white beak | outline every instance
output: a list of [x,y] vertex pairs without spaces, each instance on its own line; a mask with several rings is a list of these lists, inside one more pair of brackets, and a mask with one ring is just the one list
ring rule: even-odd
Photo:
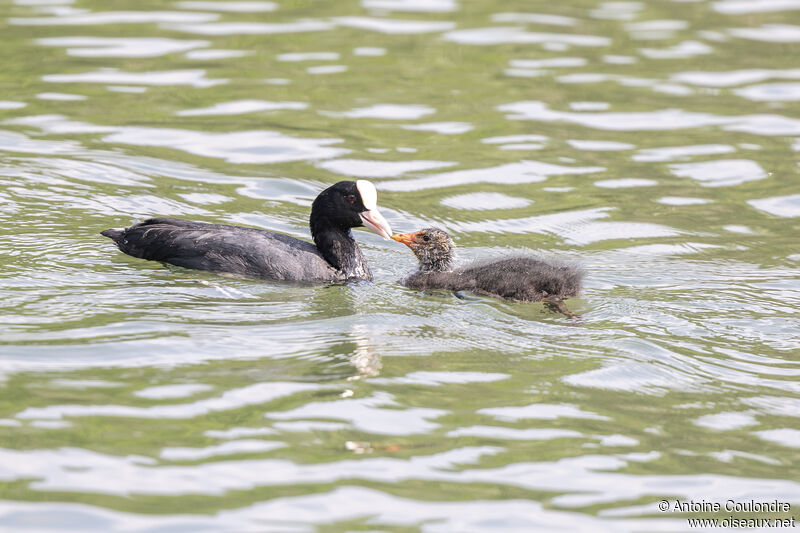
[[388,240],[391,238],[392,231],[389,224],[380,213],[376,207],[374,208],[360,213],[361,219],[365,227],[369,228],[370,230]]

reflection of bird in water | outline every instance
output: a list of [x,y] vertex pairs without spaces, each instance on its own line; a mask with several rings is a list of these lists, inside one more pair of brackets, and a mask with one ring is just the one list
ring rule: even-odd
[[392,230],[377,209],[377,193],[373,184],[365,180],[339,182],[322,191],[313,202],[309,222],[314,244],[285,235],[254,228],[213,224],[169,218],[153,218],[121,230],[109,229],[100,233],[114,240],[120,250],[135,257],[164,262],[183,267],[278,280],[323,283],[333,281],[356,280],[372,280],[372,275],[368,265],[350,230],[354,227],[365,226],[388,240]]
[[419,259],[419,268],[403,280],[402,284],[415,289],[442,289],[456,291],[470,291],[510,300],[532,302],[541,301],[570,317],[576,316],[567,309],[562,299],[576,296],[580,293],[583,274],[582,270],[571,264],[520,256],[485,262],[479,262],[463,267],[453,268],[455,244],[447,233],[437,228],[428,228],[416,232],[392,235],[392,239],[407,245]]

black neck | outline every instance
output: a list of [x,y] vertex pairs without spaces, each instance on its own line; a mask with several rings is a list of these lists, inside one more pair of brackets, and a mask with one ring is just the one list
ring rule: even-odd
[[336,227],[326,220],[315,217],[312,212],[310,223],[311,234],[317,248],[323,257],[329,264],[349,277],[358,275],[358,269],[360,265],[360,250],[353,237],[349,228]]
[[454,255],[451,250],[447,250],[425,247],[419,247],[413,250],[419,262],[419,272],[446,272],[451,270],[454,260]]
[[451,270],[453,261],[452,257],[448,256],[443,257],[437,257],[429,260],[424,263],[420,263],[419,267],[420,271],[427,272],[446,272]]

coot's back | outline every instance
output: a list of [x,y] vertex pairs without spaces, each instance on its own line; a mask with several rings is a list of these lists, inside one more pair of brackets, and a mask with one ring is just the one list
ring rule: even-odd
[[322,256],[314,244],[281,234],[247,227],[213,224],[170,218],[152,218],[121,230],[111,229],[100,232],[114,241],[121,251],[135,257],[164,262],[187,268],[231,273],[243,276],[288,281],[323,282],[344,280],[344,275],[332,267]]

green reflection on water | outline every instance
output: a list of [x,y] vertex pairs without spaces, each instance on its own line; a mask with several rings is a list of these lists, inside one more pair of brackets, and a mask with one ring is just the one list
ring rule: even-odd
[[[0,341],[7,380],[0,392],[0,418],[20,420],[20,426],[0,426],[4,449],[18,451],[81,449],[116,457],[136,455],[154,459],[153,470],[246,460],[275,460],[297,465],[332,465],[327,481],[264,479],[210,495],[135,493],[122,496],[96,489],[39,489],[35,483],[67,465],[55,458],[34,477],[0,482],[0,495],[10,501],[75,502],[146,514],[208,513],[359,484],[397,497],[428,501],[533,500],[564,511],[552,498],[582,492],[553,483],[533,489],[499,473],[495,481],[457,481],[419,478],[414,460],[468,447],[496,447],[496,452],[442,471],[497,470],[523,463],[554,464],[593,455],[619,460],[606,482],[625,484],[625,475],[654,480],[652,493],[568,508],[594,517],[611,508],[651,504],[672,489],[660,476],[720,475],[734,479],[792,481],[798,446],[766,440],[753,432],[796,427],[796,378],[797,278],[797,218],[776,217],[752,208],[748,200],[797,194],[798,170],[792,135],[756,135],[715,126],[657,131],[614,131],[565,121],[511,120],[497,106],[539,100],[551,111],[570,112],[574,102],[607,102],[609,112],[632,113],[671,109],[724,116],[763,115],[799,116],[797,101],[753,102],[730,89],[690,86],[686,95],[659,92],[650,85],[677,84],[672,76],[681,72],[793,68],[799,45],[731,38],[729,28],[799,23],[796,11],[727,16],[703,3],[646,2],[633,20],[685,19],[689,25],[660,40],[636,40],[621,21],[590,17],[597,3],[577,1],[565,6],[542,2],[464,2],[452,14],[395,13],[397,19],[455,21],[458,29],[504,25],[490,20],[496,12],[550,13],[578,18],[572,27],[525,26],[531,31],[606,36],[612,45],[549,50],[532,44],[460,45],[437,34],[391,35],[341,26],[326,31],[272,35],[197,35],[151,24],[5,26],[0,74],[4,100],[26,102],[26,108],[1,110],[3,120],[55,114],[92,126],[92,132],[51,132],[14,120],[1,129],[40,140],[76,143],[53,165],[53,151],[4,149],[2,157],[2,298],[8,326]],[[343,177],[308,160],[243,165],[158,144],[138,145],[109,142],[99,127],[170,129],[220,133],[265,130],[304,139],[336,139],[348,158],[375,161],[431,160],[456,163],[440,170],[376,179],[378,183],[452,171],[488,168],[529,160],[570,167],[602,167],[603,171],[552,176],[519,184],[463,183],[405,192],[381,190],[381,202],[405,231],[413,220],[477,228],[454,235],[465,259],[501,253],[507,248],[543,250],[581,260],[590,272],[586,298],[573,303],[584,318],[576,325],[537,306],[416,294],[395,283],[414,264],[405,251],[358,233],[377,275],[374,287],[297,288],[234,280],[150,264],[118,254],[97,232],[151,213],[150,206],[202,220],[255,224],[303,236],[308,204],[286,198],[276,181],[262,188],[275,197],[266,201],[242,187],[268,177],[302,181],[318,189]],[[317,403],[373,398],[390,398],[364,418],[387,416],[387,411],[440,410],[441,415],[421,416],[425,430],[388,433],[364,430],[343,411],[311,419],[341,424],[337,429],[282,430],[252,438],[285,443],[275,450],[183,461],[160,459],[163,448],[203,448],[223,443],[204,432],[242,427],[273,427],[283,420],[269,416]],[[17,416],[27,409],[54,406],[148,406],[190,404],[261,382],[320,383],[320,389],[177,420],[98,415],[65,417],[65,427],[39,427]],[[199,62],[177,52],[150,58],[78,57],[35,39],[80,35],[205,40],[210,49],[245,50],[245,57]],[[557,231],[516,233],[496,230],[501,221],[608,207],[599,222],[659,224],[675,230],[674,236],[605,238],[578,238],[590,232],[579,224],[572,240]],[[105,84],[45,82],[45,75],[92,72],[105,67],[131,72],[204,69],[206,79],[230,81],[210,87],[147,86],[143,93],[115,92]],[[770,177],[727,187],[705,187],[697,180],[676,175],[670,164],[750,158]],[[223,21],[288,22],[368,13],[356,2],[283,2],[274,14],[222,14]],[[479,413],[482,408],[568,404],[603,417],[503,420]],[[336,476],[340,463],[377,458],[406,461],[409,476],[396,482]],[[177,116],[179,111],[253,99],[309,104],[306,109],[209,116]],[[471,192],[495,192],[534,201],[524,208],[481,211],[447,207],[442,199]],[[527,78],[506,74],[510,60],[581,57],[587,64]],[[336,114],[380,104],[425,105],[436,113],[413,119],[351,118]],[[634,160],[638,149],[723,144],[731,151],[665,161]],[[434,384],[392,380],[420,372],[504,374],[496,381]],[[202,383],[212,388],[187,398],[149,400],[133,394],[149,386]],[[640,48],[666,49],[688,40],[705,40],[712,53],[668,60],[648,59]],[[533,134],[547,137],[539,149],[508,150],[483,138]],[[474,129],[453,135],[401,128],[427,122],[464,122]],[[630,256],[626,247],[654,245],[686,246],[686,255]],[[338,61],[279,62],[280,52],[338,52]],[[572,146],[570,139],[633,144],[631,149],[592,152]],[[641,177],[657,182],[649,187],[601,188],[594,181]],[[570,430],[575,436],[544,439],[508,437],[516,430]],[[696,422],[723,413],[742,413],[741,422],[717,429]],[[708,198],[706,205],[676,206],[656,202],[663,196]],[[39,16],[31,6],[0,6],[1,18]],[[569,83],[561,75],[598,72],[610,78],[596,83]],[[115,2],[113,10],[166,10],[160,3]],[[36,99],[44,91],[84,95],[80,101]],[[310,74],[308,66],[347,65],[343,74]],[[562,475],[593,481],[594,473],[565,465]],[[355,56],[353,49],[365,46],[386,48],[383,56]],[[367,528],[368,520],[331,524],[331,531]],[[52,380],[89,380],[113,385],[67,387]],[[71,169],[69,163],[103,159],[106,167]],[[218,204],[186,199],[197,193],[220,195]],[[96,11],[113,9],[101,2],[82,2],[74,7]],[[136,170],[140,175],[124,183],[114,180],[119,170]],[[634,57],[632,65],[607,63],[607,55]],[[367,447],[362,457],[347,448],[348,441]],[[743,402],[766,396],[766,408]],[[716,41],[697,32],[717,32],[726,40]],[[285,86],[264,81],[287,78]]]

